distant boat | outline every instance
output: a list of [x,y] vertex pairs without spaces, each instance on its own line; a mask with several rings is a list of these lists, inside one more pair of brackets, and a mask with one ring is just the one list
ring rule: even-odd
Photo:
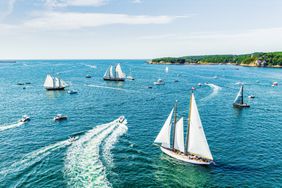
[[202,83],[198,83],[198,86],[202,86]]
[[19,121],[19,122],[23,122],[22,123],[30,121],[30,117],[26,115],[24,115]]
[[48,74],[46,77],[44,84],[44,88],[47,90],[64,90],[64,88],[68,86],[65,81],[64,81],[61,79],[56,77],[52,77],[52,76]]
[[278,86],[278,82],[273,82],[272,87]]
[[68,94],[77,94],[79,92],[76,90],[70,90],[69,89]]
[[[160,144],[160,148],[162,152],[168,155],[173,158],[177,159],[184,162],[195,164],[204,165],[208,165],[213,163],[213,157],[210,150],[204,131],[201,121],[199,113],[197,107],[195,99],[193,92],[190,101],[190,110],[188,128],[186,138],[186,145],[184,142],[184,135],[183,116],[177,121],[177,102],[174,107],[171,111],[161,130],[153,143]],[[174,120],[172,120],[172,116],[174,113]],[[171,130],[173,123],[173,131]],[[171,132],[172,132],[172,139],[171,137]],[[172,145],[170,142],[172,140]]]
[[158,79],[155,83],[154,81],[154,85],[164,85],[165,83],[162,79]]
[[130,73],[128,77],[127,75],[127,79],[130,80],[135,80],[135,79],[132,75],[131,69],[130,68]]
[[57,114],[53,119],[55,120],[53,121],[59,121],[68,119],[67,118],[67,116],[61,114]]
[[249,97],[248,95],[248,98],[253,99],[256,97],[254,95],[250,95]]
[[110,66],[109,67],[105,73],[103,79],[109,81],[125,81],[126,76],[124,72],[123,74],[120,64],[117,64],[114,68],[112,65]]
[[244,103],[243,88],[244,90],[243,86],[244,85],[242,85],[233,103],[233,106],[239,108],[250,107],[250,105],[249,105],[245,103]]
[[175,80],[173,81],[175,82],[179,82],[179,80],[177,79]]
[[87,75],[84,77],[88,78],[91,78],[91,75]]
[[165,71],[167,74],[169,70],[168,66],[166,66]]

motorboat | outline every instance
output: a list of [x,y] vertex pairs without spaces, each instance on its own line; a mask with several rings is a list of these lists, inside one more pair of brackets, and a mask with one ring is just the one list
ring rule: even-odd
[[71,143],[72,143],[80,138],[78,137],[80,136],[73,136],[69,137],[68,141]]
[[158,79],[155,83],[154,81],[154,85],[164,85],[165,83],[162,79]]
[[123,123],[125,121],[125,117],[124,116],[120,116],[118,120],[119,123]]
[[68,94],[77,94],[79,92],[76,90],[70,90],[69,89]]
[[135,80],[135,78],[131,76],[127,76],[127,79],[130,80]]
[[202,83],[199,83],[196,85],[201,86],[202,86]]
[[61,114],[57,114],[53,119],[55,120],[53,121],[56,121],[67,120],[67,116]]
[[146,87],[149,89],[150,89],[154,88],[151,86]]
[[24,85],[24,83],[18,82],[17,85]]
[[273,82],[272,87],[278,86],[278,82]]
[[88,78],[91,78],[91,75],[87,75],[84,77]]
[[249,99],[254,99],[256,97],[253,95],[248,96]]
[[23,122],[22,123],[30,121],[30,117],[26,115],[22,116],[22,117],[19,121],[19,122]]

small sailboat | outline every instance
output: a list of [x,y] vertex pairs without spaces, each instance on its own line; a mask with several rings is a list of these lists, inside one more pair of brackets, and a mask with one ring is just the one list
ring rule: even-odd
[[130,80],[135,80],[135,79],[132,75],[131,69],[130,68],[130,73],[128,77],[127,75],[127,79]]
[[249,105],[245,103],[244,104],[243,88],[244,90],[243,86],[244,85],[242,85],[233,103],[233,106],[238,108],[242,108],[249,107],[251,106]]
[[164,85],[165,83],[162,79],[158,79],[155,83],[154,81],[154,85]]
[[64,90],[64,88],[68,86],[65,81],[64,81],[61,79],[56,77],[52,77],[49,73],[46,77],[44,84],[44,88],[47,90]]
[[[184,162],[201,165],[208,165],[213,163],[213,157],[210,150],[204,131],[201,121],[199,113],[197,107],[195,99],[193,92],[190,99],[190,110],[188,128],[186,138],[186,145],[184,142],[184,135],[183,116],[177,121],[177,102],[174,107],[171,111],[161,130],[153,143],[159,144],[161,151],[166,154],[173,158],[177,159]],[[172,126],[173,124],[172,139],[171,137],[171,132]],[[174,120],[171,119],[174,113]],[[172,145],[170,142],[172,140]]]
[[103,77],[104,80],[111,81],[125,81],[126,76],[124,72],[122,70],[120,64],[117,64],[114,68],[111,64],[105,73]]
[[167,74],[169,70],[168,66],[166,66],[165,71]]

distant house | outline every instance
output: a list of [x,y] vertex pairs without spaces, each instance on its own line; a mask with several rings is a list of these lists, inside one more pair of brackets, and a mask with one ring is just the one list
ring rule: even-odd
[[257,60],[256,61],[256,65],[259,67],[265,67],[267,64],[268,63],[264,60],[259,59]]

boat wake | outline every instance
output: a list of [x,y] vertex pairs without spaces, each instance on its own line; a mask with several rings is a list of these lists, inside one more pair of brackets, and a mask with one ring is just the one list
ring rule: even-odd
[[212,84],[208,83],[210,84],[204,84],[208,86],[213,90],[211,94],[201,100],[202,101],[210,100],[210,99],[214,97],[218,94],[221,89],[222,91],[222,87],[218,86],[214,84]]
[[[108,163],[112,161],[110,151],[113,146],[113,144],[117,141],[118,137],[125,133],[127,130],[127,126],[125,125],[118,124],[116,120],[110,123],[101,125],[96,127],[89,131],[78,140],[73,143],[68,149],[66,156],[65,163],[65,176],[67,180],[70,187],[111,187],[111,185],[108,181],[106,175],[106,167],[101,159],[100,153],[101,153]],[[102,147],[102,152],[99,151]]]
[[99,88],[109,89],[123,91],[128,91],[130,90],[119,88],[113,87],[103,86],[90,84],[86,86],[92,87]]
[[8,168],[2,171],[0,171],[0,175],[4,175],[5,177],[8,173],[9,174],[21,171],[27,168],[40,161],[52,152],[59,149],[63,148],[71,144],[72,143],[68,140],[64,140],[66,141],[61,141],[42,148],[32,152],[24,156],[21,160],[14,163]]
[[23,122],[19,122],[17,123],[6,125],[0,125],[0,132],[10,129],[16,128],[24,124]]
[[95,69],[98,67],[95,65],[90,65],[86,64],[85,66]]

